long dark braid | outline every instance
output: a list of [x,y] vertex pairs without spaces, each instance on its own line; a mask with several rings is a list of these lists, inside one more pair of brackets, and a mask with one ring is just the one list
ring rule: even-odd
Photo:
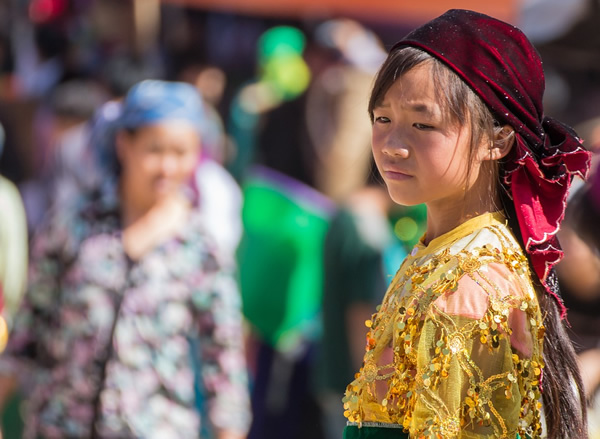
[[[547,437],[551,439],[588,438],[587,425],[586,398],[575,352],[565,326],[565,321],[561,319],[557,301],[546,292],[535,272],[531,270],[545,329],[545,334],[543,344],[543,358],[545,365],[543,370],[542,389],[542,394],[547,432]],[[500,189],[502,202],[510,227],[523,249],[525,249],[513,203],[509,198],[504,189]],[[553,269],[548,280],[552,287],[558,291],[559,286]]]

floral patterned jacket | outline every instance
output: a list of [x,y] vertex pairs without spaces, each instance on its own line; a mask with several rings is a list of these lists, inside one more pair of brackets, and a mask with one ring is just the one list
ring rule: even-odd
[[202,217],[194,210],[189,221],[176,237],[157,247],[135,263],[126,256],[122,244],[117,203],[98,199],[53,217],[38,235],[33,244],[29,288],[5,353],[0,358],[0,373],[18,373],[28,390],[26,436],[50,438],[200,438],[210,429],[221,428],[244,434],[250,426],[250,416],[246,367],[244,358],[239,294],[232,267],[226,266],[202,230]]

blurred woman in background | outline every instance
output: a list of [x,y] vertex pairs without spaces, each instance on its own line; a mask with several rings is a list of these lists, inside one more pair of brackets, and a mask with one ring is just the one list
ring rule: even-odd
[[230,258],[223,258],[203,227],[197,196],[189,183],[197,166],[203,116],[202,103],[194,87],[181,83],[143,81],[132,88],[121,105],[111,104],[110,110],[118,113],[96,139],[95,151],[107,166],[101,188],[74,200],[51,214],[33,242],[29,289],[5,354],[0,360],[0,389],[10,389],[17,378],[27,391],[25,437],[36,438],[139,438],[245,438],[250,418],[238,291]]

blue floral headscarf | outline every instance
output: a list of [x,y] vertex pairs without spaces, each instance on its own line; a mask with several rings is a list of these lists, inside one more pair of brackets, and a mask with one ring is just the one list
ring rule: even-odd
[[170,120],[179,120],[188,122],[201,131],[204,117],[203,103],[196,88],[189,84],[178,82],[170,82],[155,80],[147,80],[139,83],[130,89],[123,102],[121,114],[118,121],[118,128],[134,128]]
[[174,120],[189,122],[201,134],[205,120],[205,112],[202,100],[196,88],[187,83],[156,80],[145,80],[132,87],[122,102],[111,101],[99,109],[92,123],[91,145],[95,159],[105,177],[117,177],[120,170],[115,148],[116,133],[124,129],[135,129],[141,127]]

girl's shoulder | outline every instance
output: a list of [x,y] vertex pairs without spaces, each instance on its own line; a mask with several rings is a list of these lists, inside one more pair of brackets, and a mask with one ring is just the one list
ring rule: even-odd
[[458,254],[467,252],[476,253],[480,253],[485,257],[489,252],[496,253],[503,253],[508,251],[524,255],[523,250],[508,225],[499,221],[493,221],[485,224],[478,228],[473,229],[467,234],[457,239],[448,246],[451,253]]
[[450,252],[457,261],[459,268],[466,273],[477,272],[488,272],[495,271],[501,273],[505,277],[516,277],[531,284],[531,272],[528,260],[523,249],[508,226],[504,224],[492,224],[475,231],[454,245]]
[[517,266],[514,260],[526,261],[523,250],[508,225],[502,214],[485,214],[470,220],[460,225],[453,230],[433,239],[426,247],[422,242],[418,243],[407,258],[408,264],[433,265],[443,264],[453,261],[468,259],[473,263],[486,264],[493,261],[505,263],[513,268]]
[[503,224],[494,224],[474,231],[440,252],[436,257],[441,259],[442,269],[437,277],[440,284],[444,285],[443,292],[434,302],[437,307],[449,314],[481,319],[486,313],[498,311],[508,313],[513,309],[538,308],[537,301],[529,263],[521,247],[509,228]]
[[509,302],[515,306],[521,306],[523,301],[529,302],[527,306],[537,304],[533,280],[528,260],[514,235],[501,216],[495,217],[489,215],[470,222],[441,237],[431,241],[427,247],[417,245],[414,250],[407,258],[396,275],[388,291],[388,300],[414,300],[418,298],[421,309],[427,309],[430,304],[437,304],[451,313],[461,314],[463,309],[472,308],[467,314],[473,317],[480,316],[495,302]]
[[493,222],[469,232],[436,249],[435,253],[429,255],[431,259],[435,261],[456,266],[461,274],[476,272],[481,269],[485,270],[491,265],[496,265],[499,270],[506,271],[529,279],[531,275],[529,263],[524,251],[511,230],[504,222]]

